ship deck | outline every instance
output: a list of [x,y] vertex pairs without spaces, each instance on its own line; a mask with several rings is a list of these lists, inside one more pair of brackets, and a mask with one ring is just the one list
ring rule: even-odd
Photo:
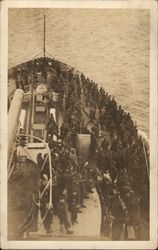
[[[55,215],[53,218],[52,229],[52,233],[48,234],[46,233],[42,223],[41,222],[39,217],[39,221],[38,230],[36,233],[30,233],[27,237],[28,240],[38,240],[36,239],[45,240],[66,240],[70,238],[72,239],[70,240],[76,240],[80,239],[84,240],[91,239],[96,240],[100,239],[101,216],[101,206],[99,198],[96,189],[94,188],[92,193],[89,194],[89,199],[84,200],[84,205],[87,207],[82,209],[82,213],[78,213],[78,224],[72,225],[71,224],[71,229],[74,233],[72,235],[68,235],[64,229],[61,233],[60,229],[60,225],[58,217]],[[68,213],[68,218],[70,222],[70,213]]]
[[[82,213],[78,213],[78,224],[72,225],[73,234],[71,235],[66,234],[66,230],[60,231],[60,225],[58,217],[55,214],[53,218],[52,228],[53,232],[51,234],[47,234],[44,229],[40,216],[38,219],[38,231],[35,233],[30,233],[30,228],[25,228],[22,233],[27,231],[26,240],[68,240],[69,238],[72,240],[112,240],[100,235],[101,224],[102,220],[102,212],[100,200],[96,189],[94,188],[92,193],[88,194],[90,199],[84,200],[84,205],[87,207],[82,209]],[[37,188],[38,184],[38,176],[36,166],[36,157],[39,152],[42,152],[42,156],[47,150],[46,148],[39,150],[41,149],[30,149],[29,153],[30,159],[33,163],[22,164],[23,177],[14,183],[14,175],[13,179],[9,180],[8,189],[9,196],[8,197],[8,215],[10,227],[10,231],[9,233],[12,238],[14,232],[25,222],[25,218],[30,212],[32,197],[32,193],[34,196],[33,200],[35,201],[35,197],[38,191]],[[33,79],[29,86],[31,95],[30,102],[23,105],[23,107],[26,111],[26,122],[24,128],[24,133],[35,136],[46,141],[47,129],[47,120],[48,112],[47,107],[44,112],[39,111],[35,112],[36,107],[35,100],[35,90],[33,87]],[[97,106],[95,116],[92,121],[90,118],[91,107],[86,102],[86,96],[81,88],[81,99],[79,100],[81,107],[81,111],[85,126],[90,130],[91,130],[94,125],[97,125],[99,129],[98,145],[100,145],[104,136],[110,145],[112,141],[110,131],[105,127],[102,129],[99,123],[99,111]],[[52,107],[56,109],[56,119],[59,133],[60,133],[59,129],[63,121],[64,113],[64,102],[62,107],[56,104]],[[147,218],[143,217],[142,224],[146,221],[146,225],[141,225],[142,227],[146,227],[146,232],[148,234],[149,225],[148,224],[148,207],[147,210]],[[89,162],[89,165],[96,167],[94,157],[93,157],[92,162]],[[149,239],[148,235],[144,237],[145,233],[142,231],[140,238]],[[28,141],[34,143],[37,141],[33,139]],[[70,213],[68,213],[69,221],[70,219]],[[24,239],[21,234],[21,239]],[[81,74],[80,76],[80,83],[81,81]],[[83,146],[81,150],[84,150]],[[106,203],[106,196],[105,201]]]
[[[78,213],[77,219],[78,223],[74,225],[71,225],[71,229],[74,233],[72,235],[68,235],[64,227],[61,233],[60,223],[57,215],[53,215],[52,232],[51,234],[47,234],[42,223],[40,215],[40,211],[39,210],[38,223],[38,232],[28,232],[25,240],[66,240],[70,238],[73,240],[83,239],[82,240],[92,239],[96,240],[100,238],[101,218],[102,217],[101,212],[101,206],[99,197],[97,192],[95,188],[93,188],[93,193],[88,193],[89,199],[84,199],[84,204],[87,208],[82,208],[81,213]],[[36,112],[36,108],[39,104],[35,102],[35,92],[33,89],[32,94],[32,112],[30,112],[31,117],[31,122],[30,131],[33,135],[43,139],[42,127],[46,131],[47,114],[48,114],[47,107],[45,112]],[[56,110],[56,119],[58,127],[58,131],[60,134],[60,128],[62,124],[63,120],[63,109],[59,103],[54,103],[53,105]],[[44,153],[46,149],[42,149],[40,152],[40,149],[26,149],[27,153],[28,151],[27,157],[34,161],[36,164],[36,157],[39,152]],[[71,215],[68,211],[68,217],[70,223],[71,221]]]

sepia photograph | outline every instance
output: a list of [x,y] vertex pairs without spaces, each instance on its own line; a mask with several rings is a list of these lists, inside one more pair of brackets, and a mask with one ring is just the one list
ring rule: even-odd
[[[156,224],[157,195],[157,173],[155,168],[157,164],[156,145],[157,106],[155,106],[157,83],[150,70],[155,68],[156,62],[150,58],[157,52],[151,52],[151,45],[156,35],[150,34],[153,21],[151,8],[139,1],[135,7],[114,4],[115,8],[94,5],[89,8],[88,1],[58,1],[48,1],[48,6],[43,1],[23,1],[27,4],[18,5],[21,1],[13,1],[11,5],[7,4],[6,21],[7,31],[1,27],[1,31],[7,33],[5,41],[6,46],[5,63],[1,61],[5,82],[1,82],[2,86],[6,83],[6,90],[2,92],[4,109],[1,109],[1,120],[5,114],[4,123],[0,133],[6,138],[2,142],[6,149],[1,175],[6,188],[6,196],[4,202],[6,209],[1,208],[1,218],[4,211],[6,220],[4,224],[1,219],[1,224],[6,225],[4,231],[7,242],[21,243],[28,248],[27,243],[45,243],[41,247],[50,242],[57,244],[48,246],[48,248],[58,248],[61,241],[66,248],[66,242],[71,242],[73,249],[78,241],[86,247],[86,242],[92,242],[91,248],[98,248],[98,242],[101,248],[110,249],[114,246],[126,246],[138,242],[135,246],[140,248],[139,242],[150,243],[156,240],[156,230],[154,240],[150,230],[156,229]],[[149,243],[146,248],[151,249]],[[5,168],[6,174],[2,175]],[[102,1],[105,3],[113,1]]]

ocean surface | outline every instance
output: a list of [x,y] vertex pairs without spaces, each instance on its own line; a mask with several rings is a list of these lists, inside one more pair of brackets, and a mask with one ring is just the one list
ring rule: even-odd
[[[133,119],[136,123],[139,129],[142,130],[149,138],[149,41],[149,10],[127,9],[51,9],[45,9],[46,19],[46,51],[55,58],[76,68],[105,89],[110,95],[115,97],[116,101],[127,111],[130,112]],[[8,17],[8,67],[11,67],[31,59],[38,55],[42,55],[43,39],[43,21],[44,9],[10,9]]]

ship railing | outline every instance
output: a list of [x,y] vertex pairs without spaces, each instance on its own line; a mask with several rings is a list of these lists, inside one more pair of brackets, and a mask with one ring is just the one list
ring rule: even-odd
[[12,162],[15,150],[16,150],[16,143],[14,143],[13,147],[9,161],[8,166],[8,181],[12,173],[15,166],[15,164],[12,165]]

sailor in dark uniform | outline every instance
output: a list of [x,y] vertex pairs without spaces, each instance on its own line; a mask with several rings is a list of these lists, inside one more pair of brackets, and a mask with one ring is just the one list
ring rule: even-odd
[[40,170],[41,170],[41,168],[43,164],[43,158],[41,153],[38,153],[37,157],[36,160],[37,158],[37,163]]
[[61,226],[60,230],[62,231],[62,228],[63,224],[66,230],[67,234],[71,234],[74,232],[70,230],[70,222],[68,220],[68,216],[65,201],[66,203],[65,199],[65,195],[63,194],[62,194],[59,199],[58,206],[58,217],[60,221],[60,226]]
[[49,185],[46,189],[46,185],[48,184],[48,178],[46,174],[43,174],[42,178],[41,179],[40,194],[41,192],[41,195],[45,188],[45,191],[42,196],[41,198],[40,196],[40,207],[41,217],[43,221],[44,228],[45,228],[47,233],[51,233],[52,231],[51,227],[52,221],[52,208],[51,210],[48,206],[49,202]]
[[75,192],[73,192],[72,197],[71,212],[71,220],[73,226],[75,223],[78,223],[77,218],[77,193]]
[[55,171],[52,171],[52,195],[53,209],[54,214],[57,214],[57,208],[59,197],[59,189],[57,181],[57,177],[56,176]]
[[115,218],[112,226],[112,239],[115,240],[120,240],[122,227],[124,222],[125,214],[124,208],[122,204],[122,202],[117,192],[117,191],[114,190],[114,200],[112,206],[112,214],[114,217]]

